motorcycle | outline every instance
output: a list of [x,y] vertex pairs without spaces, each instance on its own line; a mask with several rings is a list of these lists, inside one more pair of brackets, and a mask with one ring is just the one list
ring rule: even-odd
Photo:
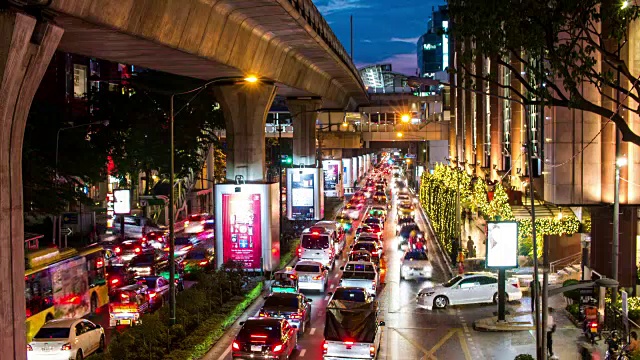
[[605,360],[630,360],[630,355],[627,349],[628,345],[624,344],[623,340],[616,331],[612,331],[611,335],[606,339],[607,349],[605,353]]
[[592,345],[596,345],[596,338],[600,336],[599,333],[599,325],[597,321],[598,320],[584,320],[583,327],[583,332],[586,338]]

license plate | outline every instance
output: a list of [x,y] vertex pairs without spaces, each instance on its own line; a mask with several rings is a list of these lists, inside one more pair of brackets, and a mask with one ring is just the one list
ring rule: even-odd
[[254,352],[261,352],[262,350],[262,346],[260,345],[251,345],[251,351]]
[[591,333],[597,333],[597,328],[592,328],[590,329]]
[[300,281],[304,281],[305,282],[309,280],[309,277],[307,276],[301,276],[300,279]]
[[122,319],[124,320],[120,320],[120,324],[123,325],[129,325],[131,324],[131,320],[127,319]]

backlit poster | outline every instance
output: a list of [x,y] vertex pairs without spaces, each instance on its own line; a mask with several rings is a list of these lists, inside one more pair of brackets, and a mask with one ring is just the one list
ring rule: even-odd
[[222,194],[222,221],[223,261],[226,262],[230,260],[244,263],[246,268],[257,269],[261,266],[260,262],[262,251],[261,222],[261,201],[260,194],[254,194],[235,193],[231,194]]
[[335,163],[329,163],[323,166],[324,168],[324,187],[325,191],[336,191],[337,185],[338,185],[340,164],[339,161]]
[[314,175],[315,169],[292,169],[291,190],[291,215],[293,218],[314,219]]
[[486,267],[491,268],[514,268],[518,266],[518,227],[517,222],[495,222],[489,221],[487,224],[488,231],[486,244],[487,248],[486,253]]

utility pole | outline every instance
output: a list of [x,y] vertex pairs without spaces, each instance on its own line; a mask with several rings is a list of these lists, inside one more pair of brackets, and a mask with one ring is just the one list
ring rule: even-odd
[[[615,144],[615,166],[614,193],[613,216],[613,228],[612,251],[612,278],[617,281],[618,277],[619,249],[619,233],[620,193],[620,168],[627,164],[622,161],[623,159],[620,153],[620,139],[617,126],[613,124],[614,128]],[[617,286],[612,289],[612,303],[615,304],[617,300],[618,287]],[[619,108],[620,100],[620,92],[616,90],[616,103],[614,106]],[[617,84],[620,85],[620,71],[618,68],[617,77]]]
[[282,240],[283,219],[282,212],[282,190],[283,186],[282,177],[282,145],[281,141],[282,137],[282,126],[278,119],[278,130],[279,134],[278,141],[278,152],[279,156],[278,163],[279,187],[279,233]]
[[174,172],[174,95],[170,95],[170,175],[169,198],[169,258],[170,266],[169,287],[170,325],[174,325],[176,321],[176,305],[175,262],[175,258],[174,207],[174,185],[175,181]]

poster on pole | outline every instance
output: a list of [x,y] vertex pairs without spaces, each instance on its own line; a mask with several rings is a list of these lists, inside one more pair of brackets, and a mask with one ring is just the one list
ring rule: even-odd
[[487,224],[488,231],[486,245],[486,268],[514,268],[518,266],[518,224],[514,221],[489,221]]
[[261,224],[261,199],[259,194],[234,193],[232,194],[222,194],[222,221],[223,261],[226,262],[231,260],[243,263],[245,268],[254,269],[259,269],[261,266],[262,247]]
[[114,197],[113,204],[114,214],[119,215],[129,215],[131,212],[131,196],[130,189],[118,189],[113,191],[113,199]]
[[287,199],[290,204],[290,219],[315,219],[315,185],[315,176],[317,176],[317,170],[313,168],[302,168],[300,169],[292,169],[288,172],[290,184],[290,195]]

